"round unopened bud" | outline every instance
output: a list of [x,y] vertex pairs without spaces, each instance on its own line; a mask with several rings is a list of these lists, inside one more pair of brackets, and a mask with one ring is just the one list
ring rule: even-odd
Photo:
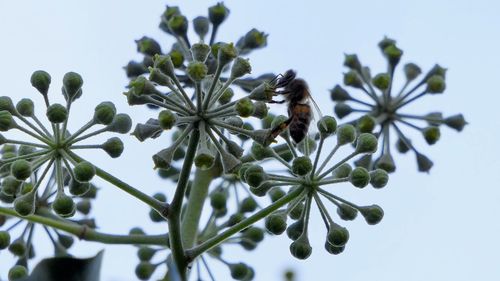
[[346,86],[350,86],[356,88],[361,88],[363,87],[363,83],[361,79],[358,74],[354,71],[351,70],[346,73],[344,73],[344,76],[343,81]]
[[353,125],[348,124],[347,125],[343,125],[338,128],[337,131],[337,144],[339,145],[343,145],[354,142],[354,141],[356,137],[356,130]]
[[350,173],[349,178],[349,180],[355,187],[362,188],[366,186],[370,181],[370,175],[367,169],[366,169],[362,167],[357,167]]
[[215,161],[215,157],[212,151],[211,152],[208,148],[202,147],[198,149],[197,154],[194,160],[196,167],[202,169],[202,170],[206,170],[210,168],[214,165]]
[[124,145],[122,141],[117,137],[112,137],[102,144],[101,148],[111,157],[113,158],[117,158],[122,154],[124,149]]
[[402,55],[403,55],[403,51],[397,47],[396,46],[395,44],[392,44],[383,49],[383,52],[389,63],[389,64],[393,66],[393,67],[398,64],[400,60]]
[[0,231],[0,250],[6,249],[10,244],[11,238],[9,232],[5,231]]
[[156,54],[160,54],[162,53],[160,44],[155,40],[151,38],[145,36],[140,39],[135,41],[137,45],[137,51],[145,55],[152,56]]
[[305,236],[303,236],[290,244],[290,252],[295,258],[303,260],[308,258],[311,254],[312,252],[312,248],[308,240]]
[[32,117],[34,114],[34,104],[32,100],[31,99],[23,98],[17,103],[16,108],[20,115],[27,117]]
[[345,54],[344,59],[344,66],[354,70],[361,71],[362,66],[356,54]]
[[356,147],[355,151],[358,153],[369,153],[367,154],[375,153],[377,150],[378,145],[378,141],[376,137],[372,134],[368,133],[362,133],[357,137]]
[[268,35],[263,32],[258,31],[258,30],[254,28],[247,32],[243,38],[238,41],[238,46],[242,49],[256,49],[264,47],[267,45],[267,36]]
[[449,127],[461,132],[467,123],[462,114],[458,114],[446,118],[444,119],[444,123]]
[[140,246],[138,250],[137,255],[140,261],[150,261],[153,257],[157,251],[153,248],[146,246]]
[[245,219],[245,216],[241,213],[236,213],[232,215],[228,218],[227,225],[229,227],[233,226],[237,224]]
[[127,77],[130,78],[135,78],[145,73],[147,73],[147,69],[144,65],[144,64],[133,61],[131,61],[124,67]]
[[213,192],[210,196],[210,203],[213,209],[217,210],[221,210],[226,208],[227,196],[224,192],[218,191],[217,192]]
[[258,143],[254,142],[253,141],[250,152],[252,156],[255,160],[262,160],[266,158],[274,156],[273,155],[272,150],[273,149],[269,147],[265,147]]
[[62,192],[61,192],[56,195],[56,197],[52,203],[52,209],[53,209],[55,213],[62,217],[69,217],[73,216],[76,210],[76,207],[74,202],[72,198],[64,193]]
[[436,75],[440,76],[444,79],[445,78],[447,69],[440,66],[441,65],[436,64],[426,75],[424,79],[425,80],[429,78],[434,75]]
[[286,220],[286,214],[281,212],[276,212],[266,217],[265,222],[265,226],[267,230],[271,233],[275,235],[279,235],[283,233],[286,229],[287,225]]
[[304,176],[308,174],[312,169],[312,163],[309,157],[303,156],[294,159],[292,163],[292,172],[296,175],[300,176]]
[[383,153],[376,161],[375,164],[376,167],[386,171],[386,172],[390,173],[394,172],[396,168],[395,163],[391,154],[387,153]]
[[46,72],[42,70],[39,70],[32,73],[30,81],[32,86],[38,90],[42,95],[46,95],[48,94],[48,90],[51,82],[51,76]]
[[[298,143],[297,147],[300,152],[304,154],[312,154],[316,149],[316,141],[312,138],[308,136],[306,136],[303,140]],[[294,141],[296,141],[295,138]],[[292,137],[293,139],[293,134]]]
[[14,201],[14,208],[19,215],[24,216],[32,215],[35,211],[35,193],[37,192],[30,192],[16,198]]
[[159,113],[158,118],[159,126],[163,129],[165,130],[169,130],[176,124],[177,120],[177,115],[172,112],[173,111],[167,110],[163,110]]
[[251,212],[255,211],[258,205],[257,204],[257,203],[253,197],[247,197],[243,199],[240,204],[239,212],[244,213]]
[[347,229],[338,225],[334,224],[330,228],[327,235],[327,242],[334,246],[339,247],[340,247],[344,246],[347,242],[349,238],[349,233]]
[[261,228],[255,227],[250,227],[248,228],[242,232],[242,236],[245,238],[250,240],[256,243],[263,241],[264,237],[264,232]]
[[112,122],[112,123],[107,126],[107,130],[111,132],[117,132],[115,133],[125,134],[129,132],[132,126],[132,121],[129,115],[121,113],[122,114],[116,114]]
[[230,88],[227,88],[223,93],[218,100],[218,102],[222,105],[229,103],[234,95],[234,91]]
[[58,241],[63,247],[67,249],[71,247],[73,245],[74,241],[73,237],[71,236],[58,233]]
[[98,105],[95,108],[93,119],[96,123],[105,125],[109,125],[113,120],[116,114],[116,108],[112,102],[103,102]]
[[335,118],[331,116],[324,116],[317,122],[317,126],[318,130],[323,138],[325,138],[335,133],[335,132],[337,128],[337,122]]
[[384,215],[384,213],[383,209],[379,206],[374,204],[375,205],[360,207],[360,211],[363,216],[368,224],[373,225],[378,224],[382,219]]
[[427,91],[432,94],[441,93],[445,91],[446,85],[445,81],[443,77],[439,75],[432,75],[427,81]]
[[268,102],[272,100],[274,94],[274,90],[275,90],[273,86],[267,82],[264,82],[252,90],[248,96],[252,100]]
[[20,189],[22,182],[13,176],[8,176],[3,179],[1,189],[1,193],[2,193],[8,196],[15,196],[20,190]]
[[9,251],[14,255],[19,257],[25,255],[27,249],[26,242],[20,237],[12,241],[12,242],[9,246]]
[[205,62],[211,50],[210,46],[206,45],[208,44],[200,43],[196,43],[192,45],[191,50],[192,55],[194,60],[200,62]]
[[222,67],[226,65],[230,62],[237,57],[238,52],[237,50],[232,43],[228,44],[223,44],[219,46],[212,46],[212,51],[214,51],[214,49],[218,49],[217,55],[218,63],[219,67]]
[[427,172],[432,168],[433,164],[433,163],[429,158],[424,155],[420,153],[416,153],[417,162],[418,170],[421,172]]
[[400,138],[399,137],[396,143],[396,146],[397,150],[401,153],[405,153],[409,151],[410,147]]
[[53,123],[62,123],[67,120],[68,116],[68,113],[67,108],[60,104],[55,103],[51,105],[47,108],[46,115],[49,121]]
[[95,176],[96,172],[95,166],[91,164],[92,163],[85,161],[83,161],[77,164],[76,164],[74,168],[73,167],[73,172],[76,180],[82,182],[88,182]]
[[174,34],[183,37],[181,36],[186,36],[188,28],[188,21],[186,17],[182,15],[178,14],[180,15],[175,15],[171,17],[168,21],[168,27]]
[[22,265],[16,265],[11,268],[10,269],[8,273],[8,279],[11,281],[19,280],[23,279],[28,276],[28,271],[26,267]]
[[376,169],[376,170],[370,172],[370,181],[371,185],[375,188],[381,188],[387,185],[389,178],[388,173],[384,170],[380,169]]
[[194,61],[190,63],[189,64],[186,71],[190,79],[194,81],[195,82],[199,82],[205,78],[208,72],[208,68],[207,67],[203,62],[198,61]]
[[171,78],[174,79],[175,75],[175,67],[173,62],[171,56],[167,55],[155,55],[153,58],[154,68],[158,69],[166,75]]
[[235,108],[236,112],[242,117],[247,117],[251,116],[254,112],[255,111],[255,107],[251,100],[248,98],[242,98],[236,103]]
[[343,252],[345,248],[345,246],[339,247],[334,246],[327,242],[326,240],[325,244],[325,248],[328,253],[335,255],[337,255]]
[[377,74],[372,80],[373,85],[380,90],[382,90],[383,91],[388,89],[390,85],[391,81],[389,74],[385,73],[379,73],[381,74]]
[[426,141],[429,145],[433,145],[434,144],[439,140],[440,136],[440,131],[439,127],[434,126],[430,126],[428,127],[427,127],[422,130],[422,133]]
[[336,85],[333,89],[330,90],[331,98],[334,101],[346,101],[351,99],[351,97],[346,90],[341,87],[340,85]]
[[247,74],[250,74],[252,69],[249,60],[241,57],[237,57],[234,62],[231,69],[231,78],[236,79],[234,78],[239,78]]
[[293,220],[297,220],[300,218],[303,211],[305,207],[304,203],[302,202],[298,204],[290,210],[289,209],[289,214],[290,218],[295,219]]
[[296,240],[301,236],[304,231],[304,221],[303,219],[299,219],[299,220],[289,225],[286,231],[287,235],[290,239],[295,241]]
[[193,19],[193,26],[196,33],[201,39],[204,39],[209,30],[209,21],[207,17],[201,16],[199,16]]
[[172,51],[168,53],[172,61],[173,65],[175,68],[179,68],[183,65],[184,61],[184,56],[181,51],[176,50],[172,50]]
[[135,273],[138,279],[141,280],[149,280],[154,272],[156,268],[157,267],[148,261],[142,261],[136,266],[135,271]]
[[268,178],[267,174],[265,173],[263,168],[260,166],[256,165],[252,165],[246,169],[244,176],[245,176],[245,180],[248,185],[252,187],[257,187]]
[[352,207],[346,204],[343,203],[339,205],[338,204],[337,213],[341,219],[346,220],[354,220],[357,216],[358,211]]
[[230,11],[229,10],[222,2],[220,2],[215,5],[208,8],[208,13],[210,22],[215,26],[217,26],[221,24],[227,17],[228,16]]
[[67,100],[72,101],[79,97],[81,94],[81,88],[83,84],[83,80],[80,74],[73,72],[69,72],[64,75],[63,80],[63,87],[65,95],[67,99]]
[[254,111],[252,115],[253,116],[257,118],[262,119],[267,116],[268,112],[268,108],[267,103],[266,103],[262,101],[256,101],[254,104]]
[[0,112],[0,131],[7,131],[13,128],[16,124],[13,118],[11,113],[7,111],[3,110],[1,111]]
[[242,263],[237,263],[233,264],[229,264],[229,268],[231,273],[231,277],[236,280],[243,280],[248,273],[249,269],[249,268],[246,264]]
[[21,181],[23,181],[30,177],[32,170],[31,163],[23,159],[20,159],[15,161],[11,164],[11,174],[17,179]]
[[335,105],[334,110],[335,114],[341,119],[347,116],[351,113],[353,112],[353,108],[349,105],[343,102],[340,102]]
[[383,51],[386,48],[391,45],[395,45],[396,43],[396,41],[392,39],[387,37],[388,36],[384,36],[384,37],[378,44],[379,48]]
[[365,115],[363,116],[357,120],[357,126],[360,132],[363,133],[372,133],[372,132],[376,125],[376,120],[370,115]]
[[286,194],[284,190],[277,186],[269,190],[269,196],[272,202],[275,202],[285,196]]
[[412,63],[406,63],[404,67],[404,71],[407,81],[411,81],[418,77],[421,73],[422,72],[420,68],[416,64]]
[[87,215],[90,213],[91,207],[91,203],[89,199],[83,199],[85,200],[78,201],[76,205],[76,210],[83,214],[83,215]]

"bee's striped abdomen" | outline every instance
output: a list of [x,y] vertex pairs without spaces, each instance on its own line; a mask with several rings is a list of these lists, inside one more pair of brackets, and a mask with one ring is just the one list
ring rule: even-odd
[[289,108],[289,115],[292,117],[289,126],[289,131],[291,136],[295,143],[298,143],[304,139],[308,132],[309,127],[312,117],[311,107],[307,104],[295,104],[294,106]]

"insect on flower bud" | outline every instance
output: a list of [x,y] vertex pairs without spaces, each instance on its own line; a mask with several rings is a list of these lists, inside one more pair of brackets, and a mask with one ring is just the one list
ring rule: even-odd
[[208,8],[208,13],[210,22],[215,26],[219,25],[226,19],[229,14],[230,10],[221,2],[215,5]]
[[404,67],[404,71],[407,81],[412,81],[419,76],[422,72],[420,68],[416,64],[412,63],[406,63]]
[[73,101],[81,96],[81,88],[83,84],[83,80],[80,74],[73,72],[69,72],[64,75],[63,80],[63,87],[66,100]]
[[311,254],[312,252],[312,248],[306,236],[301,236],[300,238],[290,244],[290,251],[291,253],[295,258],[303,260],[308,258]]
[[434,144],[439,140],[440,136],[440,131],[439,127],[434,126],[430,126],[428,127],[427,127],[422,130],[422,133],[426,141],[429,145],[433,145]]
[[383,91],[388,89],[390,85],[391,81],[389,74],[385,73],[379,73],[381,74],[377,74],[372,80],[373,85],[380,90]]
[[38,90],[44,96],[48,94],[48,90],[51,82],[51,76],[46,72],[42,70],[39,70],[32,73],[30,81],[32,86]]
[[190,63],[189,64],[186,71],[190,79],[194,81],[195,82],[199,82],[205,78],[208,72],[208,68],[207,67],[203,62],[198,61],[194,61]]
[[344,73],[344,77],[343,79],[344,83],[346,86],[350,86],[356,88],[361,88],[363,87],[363,83],[361,79],[357,73],[355,71],[351,70],[346,73]]
[[462,131],[466,124],[467,125],[468,124],[464,118],[465,117],[461,114],[457,114],[446,118],[444,119],[444,123],[449,127],[454,129],[460,132],[461,131]]
[[268,102],[272,100],[274,92],[274,87],[273,89],[272,85],[267,82],[264,82],[255,88],[251,91],[248,97],[253,100],[257,101],[261,101]]
[[378,145],[378,141],[376,137],[372,134],[368,133],[362,133],[358,136],[357,140],[356,147],[355,151],[358,153],[367,153],[371,154],[376,152],[377,150]]
[[23,116],[26,117],[32,117],[34,114],[34,104],[32,100],[31,99],[23,98],[17,103],[16,108],[17,112]]
[[317,122],[317,126],[318,130],[319,131],[322,138],[325,138],[335,133],[335,132],[337,128],[337,122],[335,118],[331,116],[324,116]]
[[384,211],[383,210],[380,206],[376,205],[370,205],[372,206],[368,206],[360,207],[360,211],[363,216],[368,224],[373,225],[378,224],[382,219],[384,215]]
[[30,177],[32,170],[31,163],[23,159],[21,159],[14,161],[11,165],[11,173],[17,180],[22,181],[23,181]]
[[209,28],[209,22],[208,18],[201,16],[199,16],[193,19],[193,26],[196,33],[199,37],[203,40],[208,32]]
[[122,114],[116,114],[114,118],[112,123],[107,126],[106,129],[111,132],[117,132],[115,133],[125,134],[129,132],[132,126],[132,121],[129,115],[121,113]]
[[194,60],[197,61],[201,62],[205,62],[211,50],[210,46],[207,45],[202,43],[196,43],[192,45],[191,50],[192,55]]
[[181,37],[186,36],[188,28],[188,21],[186,17],[182,15],[178,14],[180,15],[175,15],[171,17],[168,21],[168,28],[176,35]]
[[357,167],[350,173],[349,177],[349,181],[356,187],[360,188],[364,188],[370,181],[370,175],[367,169],[366,169],[362,167]]
[[445,81],[443,77],[439,75],[432,75],[427,81],[427,91],[432,94],[443,93],[446,87],[446,85]]
[[347,242],[349,238],[349,233],[347,229],[336,224],[332,224],[334,225],[331,225],[327,235],[327,242],[334,246],[339,247],[340,247],[344,246]]
[[103,102],[96,106],[94,113],[93,120],[98,124],[109,125],[113,120],[116,114],[116,109],[113,103],[111,102]]
[[176,124],[177,120],[177,115],[172,112],[173,111],[167,110],[163,110],[159,113],[158,118],[159,126],[163,129],[165,130],[169,130]]
[[7,111],[3,110],[1,111],[0,112],[0,131],[2,131],[4,132],[9,130],[13,128],[16,124],[13,118],[11,113]]
[[343,145],[354,142],[354,141],[356,137],[356,131],[353,125],[347,124],[348,125],[343,125],[338,128],[337,131],[337,144],[339,145]]
[[308,174],[312,169],[312,163],[309,157],[303,156],[302,157],[298,157],[293,160],[292,165],[292,172],[297,175],[300,176],[304,176]]
[[239,116],[243,117],[247,117],[251,116],[254,112],[255,111],[255,107],[251,100],[248,98],[242,98],[237,103],[236,102],[235,109]]
[[76,180],[80,182],[88,182],[94,177],[96,173],[96,169],[95,168],[91,163],[86,161],[83,161],[77,164],[76,164],[74,168],[73,167],[73,172]]
[[46,115],[49,121],[56,124],[61,123],[62,123],[67,120],[68,116],[68,112],[66,108],[62,105],[57,103],[51,105],[47,108]]
[[137,45],[137,51],[145,55],[149,56],[153,56],[156,54],[160,54],[162,53],[160,44],[158,42],[151,38],[145,36],[140,39],[135,41]]
[[286,229],[287,225],[286,220],[286,213],[281,211],[276,211],[278,212],[273,213],[265,218],[265,228],[271,233],[275,235],[279,235],[283,233]]

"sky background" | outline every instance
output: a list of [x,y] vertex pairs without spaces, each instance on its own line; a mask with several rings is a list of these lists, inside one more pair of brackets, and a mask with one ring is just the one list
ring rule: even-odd
[[[361,219],[342,224],[349,229],[351,236],[345,252],[338,256],[330,256],[323,249],[325,231],[317,213],[310,238],[314,252],[307,261],[296,261],[289,253],[289,238],[268,236],[255,252],[244,252],[229,247],[224,255],[231,261],[246,260],[257,272],[256,280],[282,280],[282,271],[294,267],[300,280],[407,280],[499,280],[500,243],[499,239],[500,193],[498,179],[500,149],[499,92],[495,86],[500,76],[500,18],[500,3],[492,0],[460,1],[262,1],[224,1],[232,12],[221,28],[219,40],[234,41],[254,27],[269,33],[268,47],[250,54],[254,74],[283,71],[293,67],[309,84],[311,92],[324,114],[333,114],[333,107],[328,90],[342,81],[343,53],[357,53],[363,63],[377,73],[385,70],[385,61],[376,44],[386,35],[396,40],[405,53],[401,62],[416,62],[425,72],[436,63],[447,67],[447,88],[444,94],[425,98],[412,105],[408,112],[423,113],[439,110],[448,115],[463,113],[470,124],[461,134],[443,127],[441,141],[434,146],[424,148],[422,142],[416,142],[436,164],[429,175],[417,172],[413,155],[397,155],[398,172],[391,177],[389,185],[383,190],[366,189],[342,193],[360,205],[376,203],[384,208],[385,218],[378,226],[369,226]],[[166,1],[62,1],[12,1],[0,0],[0,95],[10,95],[15,102],[24,97],[31,97],[40,105],[41,97],[29,84],[30,73],[39,69],[47,70],[52,76],[51,96],[58,96],[64,72],[75,71],[84,77],[84,97],[75,104],[70,127],[77,128],[91,118],[94,106],[103,101],[112,100],[120,112],[130,113],[135,122],[143,122],[156,114],[141,107],[129,107],[121,94],[128,81],[122,68],[130,59],[139,59],[134,41],[145,35],[156,38],[167,51],[173,40],[157,28]],[[150,156],[166,146],[167,136],[141,144],[132,137],[123,137],[127,148],[120,160],[112,160],[101,152],[90,153],[88,157],[101,167],[147,193],[162,191],[172,194],[173,185],[157,178],[153,171]],[[165,232],[166,224],[153,225],[146,222],[147,208],[110,185],[103,184],[94,211],[100,231],[126,234],[131,227],[140,225],[152,233]],[[130,246],[108,246],[101,275],[105,281],[135,280],[136,250]],[[178,5],[189,19],[205,14],[214,1],[169,1],[168,5]],[[103,245],[81,242],[71,251],[85,256],[94,255]],[[1,252],[0,257],[0,275],[4,278],[13,261],[9,252]],[[42,238],[36,247],[39,257],[49,255],[51,248],[45,234],[39,233]],[[214,264],[218,281],[230,278],[225,268]]]

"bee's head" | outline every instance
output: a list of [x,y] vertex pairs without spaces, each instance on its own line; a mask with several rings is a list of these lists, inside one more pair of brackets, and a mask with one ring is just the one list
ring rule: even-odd
[[290,69],[291,70],[287,70],[279,79],[277,85],[276,83],[276,88],[286,87],[290,82],[294,80],[296,76],[296,72],[295,71]]

